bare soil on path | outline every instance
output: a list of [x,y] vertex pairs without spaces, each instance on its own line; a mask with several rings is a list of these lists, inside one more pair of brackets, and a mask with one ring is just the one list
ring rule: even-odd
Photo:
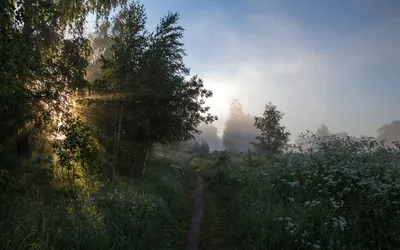
[[192,217],[188,234],[187,245],[186,249],[189,250],[196,250],[200,249],[199,246],[199,242],[202,222],[204,211],[203,193],[204,187],[204,181],[202,177],[198,174],[196,172],[197,186],[193,193],[194,201],[194,209]]

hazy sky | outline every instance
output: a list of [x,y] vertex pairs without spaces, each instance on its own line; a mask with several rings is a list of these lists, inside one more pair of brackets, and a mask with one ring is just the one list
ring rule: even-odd
[[294,136],[308,129],[315,131],[318,125],[325,123],[332,132],[345,132],[357,136],[361,134],[375,136],[377,128],[384,124],[400,118],[400,21],[400,0],[321,0],[288,1],[282,0],[216,0],[212,1],[188,0],[142,0],[147,11],[149,27],[153,28],[161,17],[169,11],[179,11],[181,18],[180,23],[186,30],[184,39],[187,55],[186,61],[193,74],[197,74],[204,80],[205,86],[214,92],[212,99],[208,102],[213,113],[219,116],[220,120],[216,124],[221,133],[232,98],[238,98],[247,113],[260,116],[266,103],[270,101],[286,114],[283,122]]

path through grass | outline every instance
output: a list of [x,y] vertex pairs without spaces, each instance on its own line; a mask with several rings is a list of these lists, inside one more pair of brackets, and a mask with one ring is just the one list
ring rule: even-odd
[[195,173],[197,184],[196,188],[193,192],[193,199],[194,205],[192,217],[188,233],[187,245],[186,250],[211,249],[234,249],[231,245],[230,235],[233,233],[232,229],[225,213],[225,206],[223,202],[217,198],[217,196],[207,184],[199,173]]

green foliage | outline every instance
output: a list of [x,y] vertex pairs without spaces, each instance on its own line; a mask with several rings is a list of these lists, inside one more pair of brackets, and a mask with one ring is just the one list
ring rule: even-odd
[[261,162],[261,158],[258,154],[253,152],[249,150],[248,151],[243,157],[243,160],[246,165],[250,167],[254,167],[259,166]]
[[126,105],[126,133],[132,141],[151,144],[192,139],[192,133],[197,133],[196,126],[203,121],[213,121],[213,117],[209,115],[205,116],[200,115],[208,111],[208,107],[202,107],[204,101],[197,98],[207,98],[213,95],[210,91],[203,89],[203,82],[195,76],[186,82],[185,78],[190,72],[183,63],[184,49],[180,40],[183,35],[183,27],[177,26],[178,14],[170,13],[162,19],[154,32],[149,34],[145,28],[146,20],[143,6],[133,2],[129,7],[124,8],[119,14],[114,24],[116,32],[111,48],[112,56],[103,60],[103,71],[105,75],[104,84],[110,84],[109,88],[122,92],[131,91],[135,94],[124,101]]
[[211,153],[206,156],[207,162],[206,160],[207,164],[205,165],[210,165],[216,168],[224,167],[229,165],[234,154],[232,153],[230,153],[226,150],[222,151],[215,151]]
[[[198,133],[197,127],[201,122],[210,123],[216,118],[207,113],[210,107],[204,107],[205,99],[212,95],[211,91],[205,89],[202,80],[195,76],[188,79],[189,71],[183,61],[185,54],[181,40],[183,36],[183,28],[177,24],[178,20],[178,13],[169,13],[161,19],[159,24],[153,32],[149,32],[146,28],[146,17],[143,5],[133,2],[121,8],[112,25],[112,42],[106,53],[101,56],[101,70],[102,78],[95,80],[93,87],[102,96],[113,94],[114,98],[109,103],[113,108],[112,112],[117,121],[114,126],[114,149],[120,148],[120,144],[130,144],[128,147],[134,155],[133,162],[134,173],[140,174],[144,171],[148,155],[157,143],[165,145],[169,143],[189,140],[194,138],[194,134]],[[107,27],[102,27],[96,37],[106,39]],[[113,159],[117,158],[115,153]]]
[[212,162],[203,170],[203,174],[208,180],[221,200],[226,201],[231,221],[235,223],[235,233],[231,237],[238,249],[396,249],[400,247],[398,236],[400,219],[399,215],[400,207],[398,201],[400,192],[397,180],[400,176],[400,152],[398,147],[390,147],[382,145],[371,139],[366,139],[357,142],[348,138],[330,137],[324,139],[324,146],[317,150],[298,152],[297,150],[279,155],[258,167],[248,168],[239,156],[234,157],[228,167],[215,168]]
[[230,161],[230,157],[227,152],[226,149],[225,151],[221,151],[219,154],[217,159],[214,165],[217,168],[221,166],[226,166],[229,162]]
[[4,200],[6,197],[6,195],[12,192],[17,190],[17,184],[16,186],[17,181],[15,177],[11,175],[9,171],[0,167],[0,191],[1,195],[0,196],[0,200]]
[[[114,0],[100,1],[52,1],[30,0],[28,1],[2,1],[0,7],[1,24],[0,31],[0,114],[2,118],[0,122],[0,139],[1,143],[5,142],[28,124],[33,123],[39,130],[54,129],[56,123],[53,118],[66,112],[66,102],[75,89],[83,87],[87,84],[83,77],[87,64],[86,60],[90,53],[89,41],[83,36],[84,21],[89,11],[96,11],[98,18],[107,17],[109,12],[119,1]],[[66,39],[66,33],[71,29],[75,30]]]
[[[200,122],[211,122],[216,118],[209,114],[204,100],[212,95],[197,76],[190,77],[189,70],[183,62],[185,54],[182,41],[183,28],[177,24],[179,15],[171,13],[162,18],[155,31],[147,31],[144,7],[137,3],[127,3],[123,0],[46,1],[38,0],[21,1],[1,1],[0,6],[0,185],[1,192],[0,213],[0,248],[9,249],[132,249],[175,249],[183,238],[188,210],[186,192],[184,188],[188,175],[178,162],[154,159],[154,145],[192,139]],[[150,158],[148,175],[134,182],[117,175],[111,182],[102,175],[102,169],[109,166],[105,161],[120,155],[121,160],[115,161],[120,169],[130,166],[135,167],[135,173],[144,173],[146,163]],[[17,159],[13,140],[20,131],[29,131],[29,138],[32,142],[32,159]],[[94,13],[100,23],[98,32],[88,39],[84,34],[84,26],[88,13]],[[120,8],[111,24],[108,20],[109,12],[121,2]],[[201,151],[208,152],[208,147],[204,142]],[[51,144],[53,151],[47,148],[46,144]]]
[[88,193],[79,193],[76,199],[64,199],[56,193],[48,199],[44,199],[38,192],[35,186],[31,187],[30,192],[7,201],[0,203],[0,249],[23,249],[27,248],[44,249],[104,249],[171,249],[184,248],[184,242],[186,238],[185,231],[189,209],[184,188],[188,179],[187,169],[174,164],[170,160],[154,159],[150,163],[148,174],[145,178],[135,182],[119,178],[111,182],[97,182],[96,188]]
[[204,140],[193,140],[185,142],[184,142],[180,144],[177,148],[179,150],[190,154],[199,155],[204,155],[209,153],[209,147],[208,143]]
[[94,32],[94,33],[88,35],[93,53],[89,59],[90,63],[86,69],[86,80],[93,84],[89,87],[92,91],[96,86],[94,81],[102,79],[103,75],[99,72],[102,64],[101,59],[102,56],[107,57],[111,56],[110,47],[112,41],[111,30],[111,25],[109,20],[102,22]]
[[283,117],[283,113],[278,110],[276,106],[270,103],[265,106],[265,110],[262,117],[255,117],[254,126],[261,131],[261,135],[255,137],[256,141],[252,143],[258,150],[268,156],[278,153],[283,151],[287,144],[289,140],[290,133],[285,131],[285,126],[280,126],[280,121]]
[[61,168],[61,174],[64,175],[63,170],[67,170],[67,177],[70,182],[77,178],[82,178],[76,172],[77,168],[85,170],[85,174],[96,174],[100,170],[98,165],[102,151],[96,140],[90,127],[82,121],[76,118],[69,118],[69,124],[65,124],[60,127],[59,132],[65,137],[54,141],[54,151],[57,158],[56,167]]

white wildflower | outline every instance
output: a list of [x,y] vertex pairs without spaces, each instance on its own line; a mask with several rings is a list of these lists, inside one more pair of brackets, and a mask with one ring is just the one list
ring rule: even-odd
[[321,249],[321,246],[317,244],[314,243],[313,246],[313,248],[317,249]]
[[295,224],[289,221],[289,222],[287,223],[286,230],[292,234],[295,232],[296,232],[297,228]]
[[322,203],[319,201],[316,200],[312,201],[312,202],[310,206],[313,207],[317,206],[318,205]]
[[298,186],[300,185],[300,181],[298,180],[291,182],[287,182],[287,184],[293,187]]
[[342,232],[343,232],[346,226],[347,226],[347,222],[345,218],[341,216],[339,216],[338,219],[340,228]]

